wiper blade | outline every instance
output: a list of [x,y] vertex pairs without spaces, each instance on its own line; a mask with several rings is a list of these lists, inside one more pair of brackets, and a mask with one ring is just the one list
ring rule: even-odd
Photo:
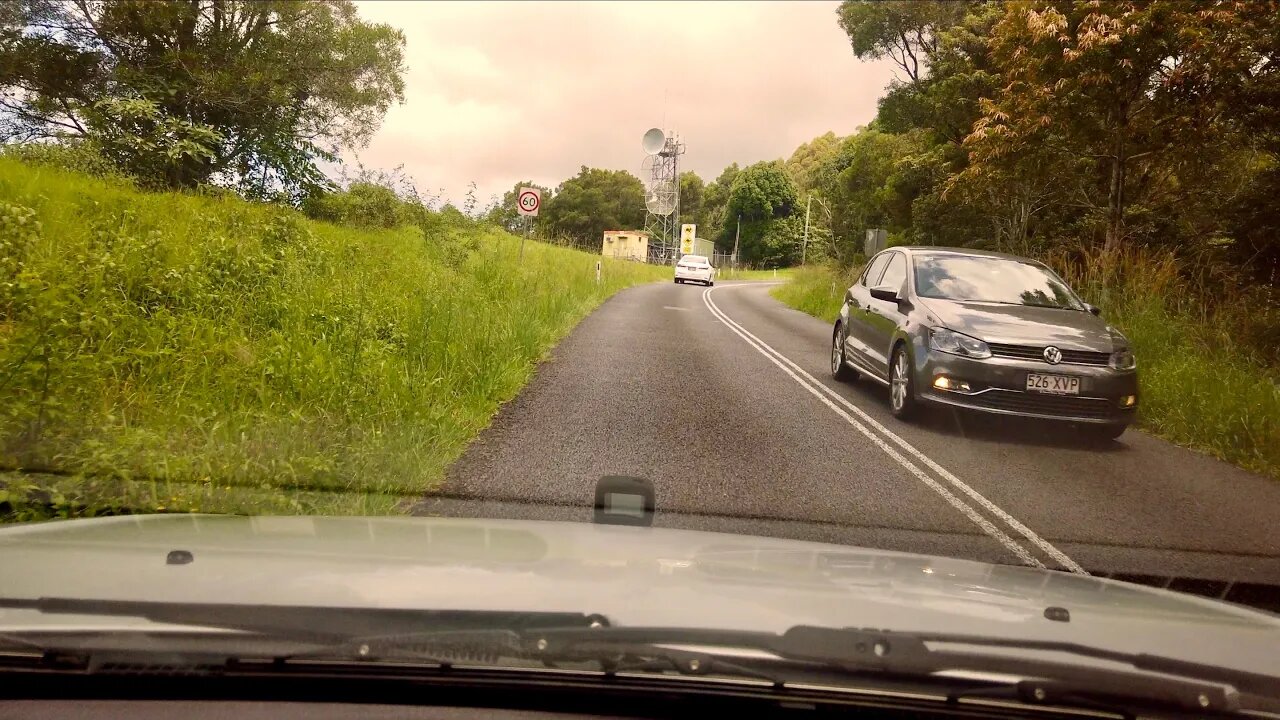
[[[664,647],[656,643],[629,639],[633,634],[643,639],[648,631],[642,628],[613,628],[597,623],[576,636],[580,628],[548,628],[518,633],[504,630],[413,633],[378,637],[356,637],[331,646],[324,646],[278,658],[285,661],[303,661],[314,658],[342,658],[374,661],[414,659],[434,664],[447,665],[479,660],[493,664],[500,660],[516,660],[551,666],[561,663],[594,663],[607,673],[639,670],[656,671],[672,670],[687,675],[717,674],[759,678],[779,687],[785,681],[770,673],[735,662],[713,652]],[[733,647],[749,646],[754,638],[777,637],[767,633],[724,632],[686,629],[671,629],[681,637],[673,645],[716,645],[722,642]]]
[[[57,598],[0,599],[0,608],[22,608],[48,613],[147,618],[155,622],[237,630],[314,646],[281,659],[317,657],[369,660],[398,656],[445,664],[461,658],[493,662],[502,657],[545,663],[595,661],[605,670],[648,669],[672,670],[685,674],[725,674],[762,678],[781,687],[787,680],[777,661],[851,673],[946,682],[953,688],[957,680],[940,673],[962,671],[1010,675],[1025,679],[1012,687],[1024,702],[1162,707],[1198,713],[1239,711],[1243,707],[1280,713],[1280,677],[1211,666],[1147,654],[1117,652],[1069,642],[1023,640],[947,634],[798,626],[781,633],[681,628],[612,627],[603,616],[575,613],[427,610],[89,600]],[[1064,653],[1093,663],[1046,659],[1045,652]],[[990,690],[992,683],[981,689],[953,691],[959,697]],[[740,650],[768,653],[764,658],[743,656]]]
[[992,304],[1025,307],[1035,307],[1078,311],[1082,309],[1063,305],[1057,305],[994,300],[963,300],[959,302],[969,302],[983,304]]
[[196,603],[42,597],[38,598],[0,598],[0,608],[35,610],[41,613],[140,618],[160,623],[243,631],[307,642],[334,643],[361,636],[401,635],[412,632],[501,628],[516,631],[544,628],[583,628],[606,622],[601,616],[578,613],[400,609],[388,608],[291,606],[284,605]]
[[[1014,640],[973,636],[796,626],[781,634],[688,628],[600,627],[546,628],[495,635],[478,633],[426,633],[358,638],[289,658],[316,656],[370,659],[412,656],[445,663],[458,654],[450,648],[465,647],[473,652],[548,664],[592,661],[608,672],[636,669],[671,670],[688,675],[724,674],[764,679],[781,688],[789,680],[777,662],[801,663],[854,674],[936,680],[949,683],[964,682],[938,673],[962,671],[1016,676],[1025,680],[1005,686],[968,687],[948,693],[954,698],[996,694],[1030,703],[1139,708],[1163,707],[1194,712],[1237,712],[1243,707],[1280,712],[1280,677],[1233,670],[1152,655],[1123,653],[1067,642]],[[1113,666],[1045,659],[1043,652],[1063,653],[1087,660],[1103,661]],[[1019,655],[991,650],[1023,650]],[[755,651],[757,656],[744,656],[740,650]]]
[[[918,679],[949,671],[965,671],[1011,675],[1028,679],[1017,685],[1020,697],[1029,702],[1080,700],[1109,703],[1130,703],[1198,712],[1236,712],[1242,708],[1241,692],[1250,693],[1249,704],[1276,712],[1280,707],[1280,677],[1221,668],[1145,654],[1127,654],[1066,642],[1010,640],[958,635],[902,633],[886,631],[797,626],[781,634],[656,628],[608,628],[551,630],[535,634],[540,651],[549,658],[583,658],[595,653],[623,650],[631,652],[668,645],[751,649],[768,652],[783,660],[813,663],[857,673],[894,675]],[[1129,666],[1120,670],[1104,666],[1048,659],[1036,655],[1044,650]],[[989,652],[993,648],[1028,651],[1018,654]]]

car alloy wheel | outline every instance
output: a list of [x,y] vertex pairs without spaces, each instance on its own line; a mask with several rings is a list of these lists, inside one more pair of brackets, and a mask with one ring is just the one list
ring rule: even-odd
[[844,341],[846,337],[844,324],[838,324],[833,334],[833,339],[831,353],[831,376],[838,381],[855,380],[858,374],[845,363],[844,348]]
[[910,362],[905,346],[898,346],[894,352],[890,368],[890,396],[891,410],[895,416],[904,419],[910,417],[915,409],[915,399],[911,381]]

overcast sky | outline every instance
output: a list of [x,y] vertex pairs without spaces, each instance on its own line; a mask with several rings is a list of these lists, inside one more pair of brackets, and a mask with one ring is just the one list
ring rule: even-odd
[[693,170],[710,182],[732,161],[741,165],[788,156],[798,144],[831,130],[844,136],[874,118],[877,100],[894,74],[888,61],[865,63],[856,59],[836,21],[836,2],[656,2],[414,3],[365,0],[358,3],[361,17],[399,27],[407,38],[405,103],[390,110],[379,132],[358,158],[367,166],[389,169],[402,164],[423,191],[439,189],[459,204],[470,180],[478,184],[481,205],[525,178],[552,187],[586,166],[640,171],[640,137],[655,125],[676,130],[688,145],[681,170]]

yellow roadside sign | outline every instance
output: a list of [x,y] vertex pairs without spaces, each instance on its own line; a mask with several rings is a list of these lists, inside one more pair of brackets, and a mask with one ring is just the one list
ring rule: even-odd
[[694,252],[694,242],[696,235],[696,224],[683,224],[681,227],[681,254],[689,254]]

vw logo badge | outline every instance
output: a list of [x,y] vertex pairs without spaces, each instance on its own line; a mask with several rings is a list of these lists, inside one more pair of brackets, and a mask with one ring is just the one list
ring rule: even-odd
[[1046,362],[1056,365],[1062,361],[1062,352],[1056,347],[1050,346],[1044,349],[1043,356]]

